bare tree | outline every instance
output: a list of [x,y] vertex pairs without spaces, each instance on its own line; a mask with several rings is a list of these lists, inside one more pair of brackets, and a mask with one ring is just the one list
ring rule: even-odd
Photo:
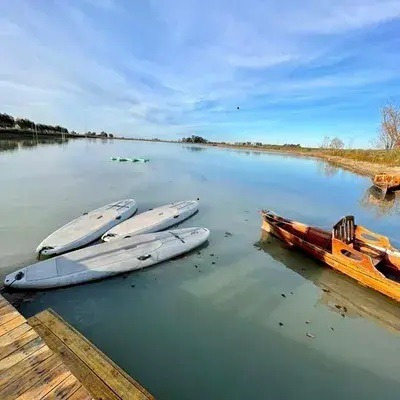
[[329,148],[330,144],[330,138],[329,136],[325,136],[321,145],[321,148]]
[[342,149],[344,148],[344,144],[342,140],[340,138],[336,137],[330,141],[330,143],[329,147],[332,149]]
[[382,148],[388,150],[392,149],[400,144],[400,108],[397,108],[394,103],[390,102],[381,109],[381,125],[378,134],[377,138],[373,141],[374,146],[378,148]]

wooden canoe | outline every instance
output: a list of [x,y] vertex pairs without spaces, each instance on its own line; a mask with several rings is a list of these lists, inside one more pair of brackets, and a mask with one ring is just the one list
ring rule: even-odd
[[373,179],[373,184],[378,187],[384,192],[389,191],[395,191],[400,189],[400,175],[389,174],[383,173],[379,173],[381,174],[376,174]]
[[363,227],[355,224],[353,216],[347,216],[341,219],[333,228],[331,232],[284,218],[270,211],[262,211],[262,229],[272,234],[285,242],[288,246],[297,248],[303,251],[333,268],[354,279],[361,284],[371,288],[395,300],[400,302],[400,252],[391,245],[388,238],[370,231]]

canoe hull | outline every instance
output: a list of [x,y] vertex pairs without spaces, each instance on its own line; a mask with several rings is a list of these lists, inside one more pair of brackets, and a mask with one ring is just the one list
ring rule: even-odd
[[352,278],[362,285],[371,288],[399,302],[400,302],[400,284],[393,281],[387,278],[381,273],[373,267],[372,263],[368,263],[365,259],[365,267],[360,268],[360,261],[353,260],[339,253],[335,254],[314,245],[286,230],[274,224],[269,222],[263,217],[262,229],[266,232],[272,234],[283,241],[290,247],[298,248],[311,256],[321,261],[336,270]]

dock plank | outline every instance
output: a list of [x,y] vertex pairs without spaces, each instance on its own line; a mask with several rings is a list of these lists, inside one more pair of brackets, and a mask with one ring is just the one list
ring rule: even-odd
[[53,353],[48,347],[44,345],[37,350],[21,361],[15,364],[8,369],[1,371],[0,391],[10,384],[26,374],[30,370],[34,368],[43,361],[53,355]]
[[[68,396],[68,400],[94,400],[88,392],[87,392],[83,387],[79,389],[69,397]],[[104,400],[106,400],[105,398]]]
[[0,400],[48,400],[52,399],[67,400],[142,400],[155,399],[149,393],[77,331],[51,310],[47,310],[27,320],[10,304],[0,294]]
[[14,400],[24,400],[41,399],[59,385],[59,384],[72,375],[71,373],[65,365],[61,363],[61,359],[58,365],[48,371],[43,375],[43,379],[37,382],[26,391]]
[[18,315],[17,317],[1,325],[0,326],[0,337],[5,334],[14,329],[20,325],[21,325],[27,322],[26,321],[25,319],[22,315]]
[[27,323],[23,323],[12,330],[1,336],[0,337],[0,348],[9,345],[22,335],[26,333],[27,331],[32,330],[31,326]]
[[9,304],[9,303],[6,299],[1,296],[0,297],[0,308],[2,308],[4,306]]
[[46,394],[41,400],[53,400],[55,399],[62,400],[70,398],[75,392],[81,388],[83,388],[82,384],[78,381],[74,375],[71,374],[59,384]]
[[12,353],[6,357],[0,360],[0,373],[10,368],[14,365],[18,363],[45,345],[45,344],[41,338],[37,338],[27,344],[16,351]]
[[2,325],[19,316],[20,315],[18,311],[13,307],[10,305],[6,305],[0,309],[0,325]]
[[46,310],[35,316],[63,342],[93,371],[123,400],[137,400],[153,399],[155,398],[118,366],[77,331],[69,325],[51,310]]
[[101,380],[74,352],[70,350],[68,346],[52,332],[35,316],[30,318],[29,317],[29,322],[45,341],[52,351],[60,356],[64,363],[69,367],[71,371],[84,385],[95,399],[119,400],[120,399],[115,392],[110,389],[108,385]]
[[30,342],[39,337],[39,335],[32,329],[30,329],[22,335],[20,336],[10,343],[4,346],[0,346],[0,359],[1,359],[7,356],[22,347],[26,344]]
[[12,400],[17,398],[28,390],[37,383],[44,384],[43,378],[46,373],[57,367],[61,364],[61,360],[55,355],[53,355],[48,358],[30,370],[18,380],[13,382],[9,385],[4,388],[0,393],[0,399],[5,400]]

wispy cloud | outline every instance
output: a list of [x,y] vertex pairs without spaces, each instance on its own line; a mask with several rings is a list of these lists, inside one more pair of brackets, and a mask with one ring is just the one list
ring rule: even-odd
[[389,0],[313,1],[298,3],[289,0],[273,1],[252,0],[248,2],[179,0],[138,2],[103,0],[31,2],[27,0],[0,3],[0,110],[50,123],[60,123],[77,130],[108,130],[127,135],[171,137],[196,131],[215,139],[235,140],[245,137],[249,140],[301,142],[316,144],[324,134],[359,135],[359,145],[367,143],[376,130],[379,104],[397,94],[400,86],[399,66],[400,2]]

